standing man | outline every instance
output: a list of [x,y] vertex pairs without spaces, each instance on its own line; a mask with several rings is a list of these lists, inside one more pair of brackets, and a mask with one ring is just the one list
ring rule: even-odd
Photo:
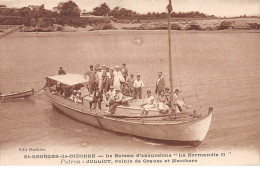
[[126,67],[126,65],[124,62],[122,65],[121,71],[123,76],[126,82],[126,79],[128,75],[128,71]]
[[134,82],[134,86],[133,84],[134,90],[134,94],[135,92],[134,99],[142,99],[142,88],[144,87],[144,83],[143,82],[140,78],[140,75],[137,75],[137,78]]
[[[112,66],[109,70],[109,74],[111,79],[113,80],[111,81],[114,81],[114,75],[113,77],[114,69]],[[112,83],[113,86],[113,82]],[[108,73],[107,74],[108,76]]]
[[119,71],[119,66],[115,66],[115,71],[113,72],[114,82],[113,81],[114,88],[121,88],[121,82],[125,82],[125,80],[120,70]]
[[162,75],[162,72],[159,72],[158,75],[159,76],[157,80],[156,85],[155,93],[159,95],[160,95],[161,92],[164,91],[165,87],[165,80]]
[[131,96],[134,97],[134,87],[133,87],[135,79],[134,80],[134,76],[135,75],[131,74],[129,79],[127,80],[128,84],[129,87],[131,92]]
[[110,85],[111,87],[113,85],[113,81],[111,76],[112,76],[109,70],[109,68],[106,68],[106,80],[104,88],[104,92],[106,95],[106,91],[107,93],[110,89]]
[[100,67],[100,64],[96,64],[95,69],[96,73],[99,69]]
[[92,94],[95,88],[95,84],[96,80],[95,75],[96,77],[96,72],[94,70],[93,65],[90,65],[90,70],[86,73],[84,77],[87,78],[88,77],[89,78],[89,82],[88,86],[90,94]]
[[65,71],[61,66],[58,72],[58,75],[66,75],[66,72]]
[[103,65],[102,68],[102,72],[106,74],[106,65]]
[[101,86],[101,90],[100,91],[105,94],[107,91],[106,92],[106,87],[107,83],[106,85],[107,81],[106,73],[104,73],[102,74],[102,78],[101,83],[102,81]]
[[92,101],[89,102],[90,108],[91,109],[92,109],[92,105],[94,102],[94,108],[95,110],[98,103],[98,111],[101,112],[101,103],[103,100],[103,96],[101,91],[97,88],[96,89],[94,93],[94,96],[92,100]]
[[98,87],[101,92],[102,86],[102,82],[103,76],[102,78],[103,72],[101,68],[98,68],[96,74],[96,82],[98,83]]

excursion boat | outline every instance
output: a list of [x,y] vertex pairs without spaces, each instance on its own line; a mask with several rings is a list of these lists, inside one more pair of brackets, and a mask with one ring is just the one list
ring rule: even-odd
[[34,89],[30,90],[29,90],[21,92],[6,94],[0,95],[0,99],[1,101],[13,99],[24,98],[34,95]]
[[89,102],[93,99],[93,95],[89,94],[86,87],[82,86],[87,82],[83,75],[77,74],[67,74],[65,75],[55,75],[46,78],[48,84],[50,81],[55,88],[55,82],[67,88],[81,88],[82,97],[84,97],[81,102],[76,102],[68,97],[66,98],[58,94],[52,90],[51,86],[45,86],[45,93],[52,103],[55,108],[72,118],[84,123],[107,130],[151,139],[178,142],[183,142],[183,144],[188,144],[194,146],[198,146],[206,136],[210,126],[213,108],[210,108],[208,113],[205,116],[197,115],[188,112],[175,114],[176,115],[167,114],[163,114],[156,108],[150,110],[146,116],[141,116],[142,108],[140,105],[144,102],[140,99],[134,100],[124,97],[124,99],[128,100],[128,104],[118,106],[114,115],[110,115],[107,113],[108,109],[104,100],[101,104],[101,111],[99,112],[95,109],[90,109]]
[[[103,100],[101,104],[101,112],[90,108],[89,102],[93,100],[93,95],[89,94],[86,87],[84,87],[87,81],[82,74],[67,74],[65,75],[56,75],[45,78],[47,82],[45,89],[46,94],[52,102],[53,106],[65,114],[74,119],[87,124],[107,130],[127,134],[145,138],[163,141],[168,143],[185,144],[193,146],[198,146],[203,141],[207,134],[210,127],[212,117],[213,109],[212,107],[209,108],[208,113],[203,115],[199,114],[194,111],[193,113],[189,112],[175,113],[162,113],[156,107],[149,110],[146,116],[141,115],[143,110],[142,105],[144,100],[134,100],[128,97],[123,97],[124,105],[117,106],[115,113],[112,115],[108,112],[108,108]],[[169,0],[168,11],[168,29],[169,51],[169,64],[170,86],[171,107],[174,107],[173,102],[172,66],[171,43],[171,33],[170,14],[172,9],[171,4],[171,0]],[[59,89],[63,88],[64,90],[68,89],[81,90],[81,95],[82,99],[79,101],[75,101],[66,96],[62,96],[54,90],[58,84]]]

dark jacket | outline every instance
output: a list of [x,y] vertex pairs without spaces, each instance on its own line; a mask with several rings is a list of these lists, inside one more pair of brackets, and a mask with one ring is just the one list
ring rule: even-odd
[[165,80],[162,76],[162,79],[161,77],[159,81],[158,84],[156,80],[156,86],[155,93],[161,94],[159,93],[162,91],[164,91],[165,87]]
[[123,77],[127,78],[126,77],[128,76],[128,72],[127,68],[124,68],[124,72],[122,67],[121,70]]

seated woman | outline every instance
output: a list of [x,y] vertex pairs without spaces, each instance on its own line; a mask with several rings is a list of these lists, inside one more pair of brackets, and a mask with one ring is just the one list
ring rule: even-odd
[[168,105],[167,107],[167,102],[168,104],[166,96],[164,95],[164,91],[161,91],[159,96],[158,99],[159,103],[158,106],[158,110],[159,110],[164,113],[168,111],[170,109]]
[[170,89],[167,87],[166,86],[164,94],[168,102],[170,102]]
[[83,100],[81,96],[81,90],[78,90],[76,94],[76,103],[82,103],[83,101],[81,100]]
[[181,92],[179,89],[176,89],[174,93],[173,94],[173,100],[175,108],[175,110],[178,114],[178,112],[182,112],[182,106],[187,107],[185,108],[189,108],[192,106],[190,105],[186,105],[183,101],[179,100],[178,101],[178,97]]
[[[183,101],[179,100],[178,101],[178,97],[181,92],[179,89],[176,89],[174,93],[173,94],[173,100],[174,108],[175,112],[179,113],[183,111],[182,109],[182,105],[183,106],[187,108],[189,108],[192,106],[190,105],[186,105]],[[166,96],[167,98],[167,102],[168,100],[167,106],[171,107],[170,95],[169,90],[168,88]]]
[[143,106],[143,110],[141,114],[141,115],[145,115],[143,116],[147,115],[149,110],[153,108],[154,108],[154,98],[151,94],[151,92],[149,89],[147,92],[147,98],[148,98],[146,103],[141,106]]

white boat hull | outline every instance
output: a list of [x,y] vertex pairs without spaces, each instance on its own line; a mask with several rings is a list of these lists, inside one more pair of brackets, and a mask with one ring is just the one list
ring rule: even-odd
[[210,126],[212,116],[212,112],[205,116],[201,118],[191,121],[187,122],[167,121],[146,121],[136,120],[122,119],[100,115],[96,114],[89,110],[89,106],[75,103],[67,99],[62,98],[58,96],[50,94],[49,92],[46,92],[47,95],[52,101],[53,106],[65,114],[72,118],[84,123],[107,130],[147,138],[160,140],[175,141],[201,143],[206,136]]

